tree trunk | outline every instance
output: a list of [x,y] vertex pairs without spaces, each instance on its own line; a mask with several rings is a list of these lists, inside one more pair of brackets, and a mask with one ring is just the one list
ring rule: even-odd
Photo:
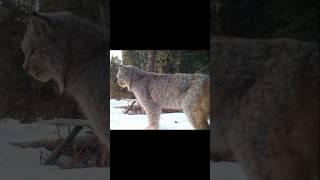
[[155,50],[149,50],[148,55],[148,61],[146,69],[147,72],[155,72],[155,62],[157,51]]

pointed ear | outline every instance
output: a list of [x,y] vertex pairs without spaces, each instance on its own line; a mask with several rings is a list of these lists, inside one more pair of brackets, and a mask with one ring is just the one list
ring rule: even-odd
[[116,63],[116,67],[120,69],[120,68],[125,69],[126,69],[126,67],[120,64]]
[[29,21],[28,28],[30,31],[30,32],[42,37],[46,37],[52,31],[53,27],[53,25],[50,19],[50,18],[47,17],[43,15],[41,15],[35,12],[31,17]]

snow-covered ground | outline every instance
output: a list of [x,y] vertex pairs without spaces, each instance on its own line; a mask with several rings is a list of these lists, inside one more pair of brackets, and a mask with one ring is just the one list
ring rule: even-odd
[[211,162],[210,165],[210,180],[247,180],[247,179],[241,168],[238,163],[232,162],[219,162],[215,163]]
[[[119,100],[110,99],[110,126],[111,130],[122,129],[145,129],[148,123],[147,116],[143,114],[144,115],[130,115],[122,113],[123,109],[121,108],[114,108],[117,106],[123,106],[128,105],[126,101],[122,100],[118,101]],[[248,180],[245,176],[238,163],[224,162],[215,163],[211,162],[210,165],[210,180]],[[168,113],[166,114],[161,114],[160,119],[160,129],[194,129],[188,121],[184,113]]]
[[71,180],[98,180],[102,179],[106,180],[110,179],[110,168],[93,168],[71,169],[61,169],[56,166],[46,166],[40,165],[40,156],[39,149],[29,148],[22,149],[8,144],[8,142],[20,142],[56,138],[56,129],[55,127],[40,125],[39,123],[25,124],[20,124],[18,121],[9,119],[4,119],[0,121],[0,173],[1,179],[7,180],[11,179],[16,180],[62,180],[66,179]]
[[[111,130],[122,129],[144,129],[146,128],[148,124],[148,120],[146,115],[145,114],[139,115],[132,115],[124,114],[122,113],[123,109],[121,108],[114,108],[117,106],[121,106],[128,105],[126,101],[122,100],[118,101],[118,100],[111,99],[110,102],[110,128]],[[164,113],[166,114],[161,114],[160,119],[160,124],[159,129],[165,130],[166,129],[174,130],[183,129],[193,129],[192,125],[191,125],[187,119],[187,118],[184,113]]]

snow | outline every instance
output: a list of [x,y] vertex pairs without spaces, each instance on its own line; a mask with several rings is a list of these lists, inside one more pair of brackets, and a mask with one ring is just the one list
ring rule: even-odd
[[[128,105],[127,101],[123,100],[119,100],[111,99],[110,102],[110,127],[112,130],[121,129],[145,129],[148,123],[147,115],[130,115],[122,113],[123,109],[121,108],[114,108],[117,106],[123,106]],[[213,180],[247,180],[247,179],[238,163],[230,162],[220,162],[216,163],[210,162],[210,179]],[[184,114],[185,113],[169,113],[165,114],[161,114],[160,119],[160,125],[159,129],[172,129],[176,130],[181,129],[194,129],[191,125]]]
[[[52,126],[45,126],[38,123],[26,124],[20,124],[17,120],[7,119],[0,120],[0,169],[1,179],[28,180],[57,180],[61,179],[76,180],[82,180],[109,179],[110,169],[108,168],[98,168],[66,169],[61,169],[56,166],[44,166],[40,164],[40,158],[39,149],[29,148],[25,148],[25,149],[9,145],[8,142],[22,142],[27,141],[48,139],[57,137],[56,127]],[[62,134],[66,134],[67,130],[61,128]]]
[[[126,100],[119,100],[111,99],[110,102],[110,128],[111,130],[122,129],[134,130],[135,129],[144,129],[146,128],[148,124],[148,120],[146,115],[145,114],[137,115],[132,115],[124,114],[122,113],[123,109],[121,108],[114,108],[117,106],[121,106],[128,105]],[[164,113],[166,114],[161,114],[160,119],[159,129],[162,130],[179,130],[194,129],[188,120],[184,113]]]
[[247,180],[247,179],[244,173],[238,163],[232,162],[214,162],[216,163],[211,162],[210,165],[210,180]]

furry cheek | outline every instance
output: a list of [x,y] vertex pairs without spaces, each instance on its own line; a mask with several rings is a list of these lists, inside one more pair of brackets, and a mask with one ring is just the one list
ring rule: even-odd
[[118,84],[119,86],[124,88],[125,86],[126,88],[126,83],[125,83],[122,81],[118,81]]

